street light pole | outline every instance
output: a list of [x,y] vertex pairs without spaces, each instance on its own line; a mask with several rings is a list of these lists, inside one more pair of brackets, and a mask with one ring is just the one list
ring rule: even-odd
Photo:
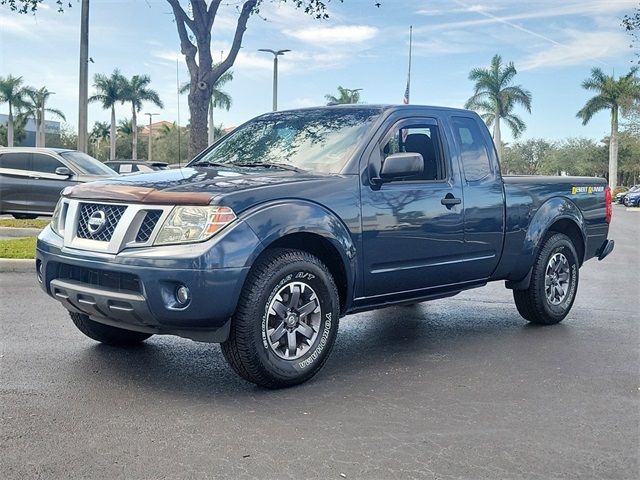
[[89,60],[88,53],[89,11],[89,0],[82,0],[81,13],[80,57],[79,74],[79,104],[78,127],[78,150],[86,153],[88,149],[88,64]]
[[157,113],[145,113],[145,115],[149,116],[149,125],[148,152],[148,161],[152,161],[152,117],[156,115],[160,115]]
[[288,49],[279,50],[265,49],[259,49],[259,51],[273,54],[274,58],[273,79],[273,111],[277,111],[278,99],[278,56],[284,55],[286,53],[292,51]]

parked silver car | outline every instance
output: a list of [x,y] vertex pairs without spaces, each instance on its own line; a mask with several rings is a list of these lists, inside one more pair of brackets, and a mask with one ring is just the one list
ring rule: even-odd
[[52,215],[61,192],[65,187],[81,183],[118,176],[116,172],[99,161],[82,152],[66,149],[18,147],[12,148],[0,147],[0,214],[10,213],[16,218],[34,218],[40,215]]

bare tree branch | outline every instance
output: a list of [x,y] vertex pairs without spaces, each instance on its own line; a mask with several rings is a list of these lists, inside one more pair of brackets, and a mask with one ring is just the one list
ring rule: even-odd
[[216,79],[231,67],[234,63],[241,47],[242,39],[245,31],[248,19],[257,3],[257,0],[247,0],[243,6],[238,20],[232,45],[229,53],[225,59],[221,62],[209,73],[209,77],[206,81],[209,83],[209,78],[211,78]]

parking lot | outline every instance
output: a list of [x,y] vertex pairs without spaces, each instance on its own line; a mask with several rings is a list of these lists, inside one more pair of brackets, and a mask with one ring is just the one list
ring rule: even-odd
[[0,274],[0,479],[45,478],[475,478],[639,478],[639,397],[640,281],[640,214],[616,205],[611,236],[617,241],[614,253],[603,262],[589,261],[581,271],[579,294],[571,314],[562,324],[550,327],[532,327],[518,316],[510,293],[501,282],[445,300],[351,316],[342,320],[335,349],[324,369],[311,382],[289,390],[268,391],[243,382],[227,367],[217,346],[169,337],[155,337],[139,348],[125,350],[98,345],[76,331],[62,307],[42,293],[31,274]]

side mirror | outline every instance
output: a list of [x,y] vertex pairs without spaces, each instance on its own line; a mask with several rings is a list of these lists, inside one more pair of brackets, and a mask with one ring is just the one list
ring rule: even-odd
[[65,167],[57,167],[55,170],[55,174],[60,176],[64,176],[68,178],[72,176],[73,176],[73,174],[69,168]]
[[401,152],[388,156],[384,161],[381,169],[380,176],[381,180],[386,181],[390,181],[396,179],[417,176],[421,175],[424,170],[424,160],[421,154],[410,152]]

